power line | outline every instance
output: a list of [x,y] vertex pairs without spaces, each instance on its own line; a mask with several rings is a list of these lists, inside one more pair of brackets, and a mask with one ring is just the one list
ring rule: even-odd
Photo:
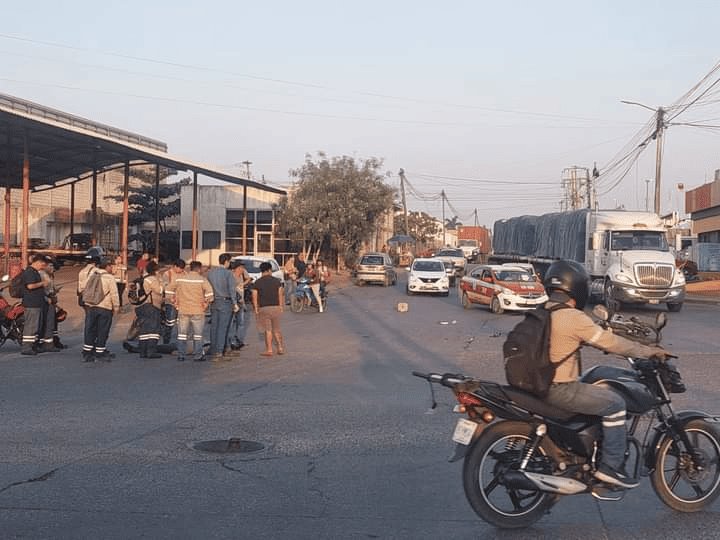
[[50,47],[89,53],[164,66],[206,72],[211,72],[254,80],[314,89],[344,92],[371,97],[429,105],[437,105],[454,108],[465,109],[472,109],[481,111],[520,115],[525,117],[530,116],[597,123],[605,120],[601,118],[596,118],[543,112],[452,103],[402,96],[398,96],[375,92],[335,88],[330,86],[293,80],[262,76],[206,66],[159,59],[82,47],[44,40],[32,39],[0,32],[0,38]]

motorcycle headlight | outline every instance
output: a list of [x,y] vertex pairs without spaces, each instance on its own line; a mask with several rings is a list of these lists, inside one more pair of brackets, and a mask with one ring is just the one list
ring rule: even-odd
[[624,273],[618,273],[614,275],[614,280],[619,282],[626,283],[633,283],[633,281],[631,277]]

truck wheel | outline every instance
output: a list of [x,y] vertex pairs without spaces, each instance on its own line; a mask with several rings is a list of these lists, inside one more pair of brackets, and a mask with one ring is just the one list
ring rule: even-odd
[[492,313],[500,315],[504,312],[503,308],[498,297],[494,296],[491,302],[491,309]]
[[682,308],[683,304],[682,302],[678,303],[667,303],[667,305],[668,311],[673,312],[680,312]]
[[612,312],[616,312],[620,311],[621,303],[613,299],[613,288],[612,284],[610,280],[606,280],[604,287],[603,301],[608,310]]

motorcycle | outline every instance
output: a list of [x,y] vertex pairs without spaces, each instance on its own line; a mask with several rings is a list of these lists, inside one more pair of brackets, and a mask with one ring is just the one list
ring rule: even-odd
[[1,292],[10,285],[10,279],[8,275],[4,275],[0,281],[0,346],[2,346],[8,339],[17,343],[18,345],[22,345],[22,340],[24,320],[24,308],[20,300],[11,305]]
[[[575,414],[549,405],[534,395],[512,387],[463,375],[412,372],[416,376],[429,381],[433,405],[435,409],[433,383],[451,388],[457,401],[453,411],[467,416],[458,420],[452,438],[456,445],[450,463],[464,458],[463,481],[465,494],[474,511],[484,520],[500,528],[520,528],[532,525],[551,509],[561,496],[589,493],[601,500],[620,500],[628,493],[593,478],[593,473],[601,459],[602,422],[600,417]],[[664,504],[679,512],[697,512],[711,504],[720,494],[720,433],[717,426],[720,418],[701,411],[689,410],[676,412],[672,407],[671,394],[686,391],[680,375],[670,360],[664,361],[627,358],[631,369],[597,365],[582,374],[581,381],[611,389],[624,397],[627,403],[628,436],[624,468],[632,477],[649,476],[654,491]],[[603,327],[640,342],[659,344],[667,316],[659,313],[654,324],[608,312],[604,306],[597,306],[593,312]]]
[[[305,308],[314,307],[319,310],[318,304],[314,294],[310,286],[310,280],[306,278],[297,279],[295,292],[292,294],[290,308],[294,313],[301,313]],[[320,292],[320,300],[322,303],[323,312],[327,309],[327,293],[325,287],[321,285]]]

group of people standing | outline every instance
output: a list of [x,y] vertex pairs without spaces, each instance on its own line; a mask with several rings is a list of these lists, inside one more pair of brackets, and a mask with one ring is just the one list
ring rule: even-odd
[[[233,261],[231,254],[220,254],[219,265],[211,268],[205,278],[201,262],[195,261],[188,264],[179,258],[165,273],[160,274],[158,263],[148,257],[142,257],[137,265],[141,277],[130,286],[137,288],[133,296],[135,307],[138,347],[133,347],[126,342],[123,347],[132,352],[139,352],[141,358],[159,358],[163,333],[177,328],[177,361],[184,361],[189,358],[195,361],[231,361],[245,345],[247,329],[246,306],[246,290],[251,289],[252,310],[257,316],[258,326],[265,334],[265,349],[261,354],[266,357],[274,354],[273,342],[279,355],[286,353],[278,317],[283,309],[282,282],[272,277],[270,263],[261,263],[262,276],[253,283],[241,260]],[[88,362],[99,360],[110,362],[115,355],[105,348],[113,317],[120,309],[122,291],[115,261],[102,256],[100,251],[91,249],[87,256],[88,262],[78,275],[78,297],[85,310],[85,323],[83,359]],[[88,299],[92,293],[87,293],[91,279],[99,279],[102,290],[102,301],[89,303]],[[209,348],[205,351],[204,331],[207,311],[211,314]]]
[[[218,263],[204,275],[202,264],[196,260],[188,264],[180,258],[162,274],[158,262],[144,253],[137,265],[140,278],[129,285],[127,269],[119,255],[106,256],[102,249],[93,246],[86,255],[86,265],[78,274],[77,292],[78,302],[85,312],[82,354],[84,362],[111,361],[115,356],[106,346],[114,318],[121,310],[125,290],[139,289],[132,298],[135,309],[138,347],[123,344],[128,351],[139,353],[141,358],[158,358],[169,349],[161,345],[163,334],[176,328],[177,360],[212,361],[231,361],[245,345],[250,309],[256,318],[258,331],[263,335],[265,346],[261,356],[283,355],[286,351],[280,324],[281,315],[293,292],[298,279],[307,278],[317,299],[330,278],[330,272],[322,261],[307,263],[302,253],[290,258],[284,266],[285,282],[273,277],[270,262],[260,263],[261,275],[254,283],[241,260],[234,260],[230,254],[220,254]],[[22,301],[25,311],[25,319],[21,353],[27,355],[58,351],[65,347],[60,341],[57,330],[58,312],[54,280],[54,261],[44,253],[33,256],[22,273]],[[207,312],[210,316],[209,350],[204,337]]]

